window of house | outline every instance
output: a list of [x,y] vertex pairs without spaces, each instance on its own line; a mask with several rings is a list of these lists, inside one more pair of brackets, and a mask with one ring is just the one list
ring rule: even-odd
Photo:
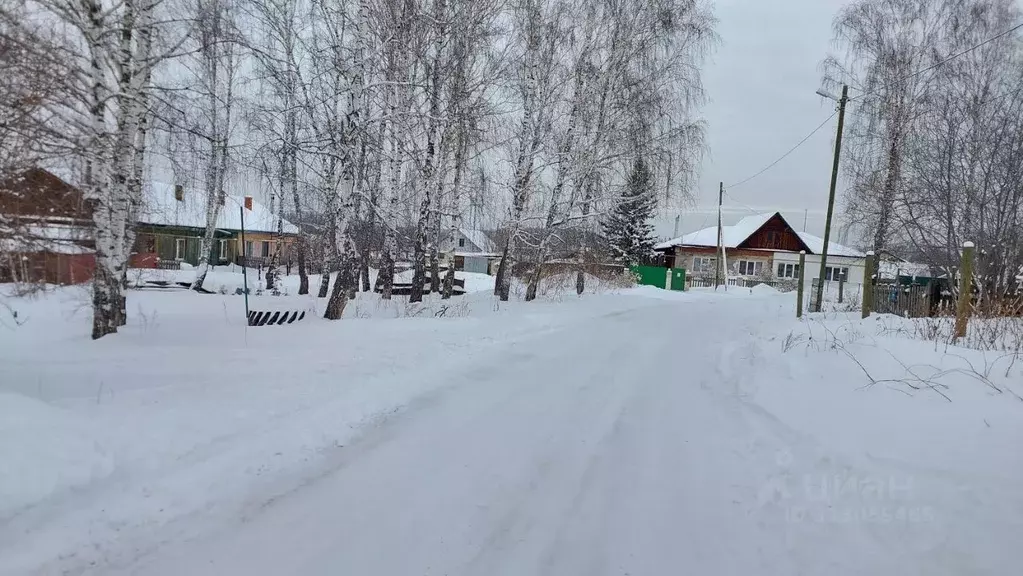
[[747,276],[755,276],[760,275],[763,269],[763,261],[752,261],[740,260],[738,263],[738,270],[740,275]]
[[847,281],[848,279],[848,267],[826,267],[825,279],[828,281],[840,281],[838,280]]
[[219,240],[219,259],[223,260],[227,258],[227,240]]
[[252,257],[254,250],[254,245],[253,241],[245,241],[245,257]]
[[270,241],[261,241],[261,256],[266,257],[270,256]]
[[459,238],[458,242],[458,246],[460,247],[464,247],[465,245],[465,239],[463,238]]
[[781,243],[781,234],[776,231],[767,231],[766,236],[766,243],[768,248],[779,248]]
[[183,260],[185,256],[186,244],[186,239],[182,238],[176,238],[175,241],[175,260]]
[[791,263],[779,263],[777,267],[777,272],[776,276],[779,278],[798,278],[799,274],[799,265]]
[[693,273],[701,273],[714,272],[716,264],[716,259],[712,257],[703,257],[697,256],[693,258]]

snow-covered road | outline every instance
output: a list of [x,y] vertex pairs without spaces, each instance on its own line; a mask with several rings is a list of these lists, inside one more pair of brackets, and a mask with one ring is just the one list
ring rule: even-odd
[[[486,292],[463,300],[454,317],[395,317],[374,299],[354,306],[378,316],[245,331],[228,313],[238,298],[180,293],[131,293],[128,307],[137,311],[123,335],[94,343],[87,340],[88,319],[68,315],[77,305],[67,292],[23,305],[30,322],[0,340],[0,574],[183,575],[559,575],[944,575],[1016,573],[1023,554],[1016,544],[1023,533],[1023,404],[1011,388],[1021,381],[1019,367],[968,349],[944,355],[930,343],[874,335],[890,321],[838,316],[795,321],[790,295],[743,291],[675,293],[641,287],[619,293],[497,306]],[[909,369],[941,374],[941,393],[897,384]],[[984,368],[1001,394],[961,368],[966,360]],[[869,387],[860,362],[890,384]],[[81,337],[59,328],[70,320],[81,324]]]
[[[467,365],[451,362],[452,384],[415,401],[408,409],[378,424],[355,442],[334,452],[323,474],[291,490],[250,507],[241,520],[172,544],[131,566],[124,573],[167,575],[376,574],[500,575],[829,574],[951,574],[972,563],[954,564],[931,548],[927,518],[883,524],[865,519],[817,522],[792,516],[793,495],[777,475],[796,462],[804,472],[850,470],[818,453],[812,443],[744,403],[735,379],[737,358],[723,357],[723,346],[758,330],[775,316],[775,302],[751,299],[728,302],[711,301],[620,310],[520,341],[489,359]],[[856,489],[828,497],[828,506],[866,506]],[[722,322],[719,305],[728,305],[730,322]],[[912,490],[898,484],[882,490]],[[889,507],[900,494],[888,494]]]

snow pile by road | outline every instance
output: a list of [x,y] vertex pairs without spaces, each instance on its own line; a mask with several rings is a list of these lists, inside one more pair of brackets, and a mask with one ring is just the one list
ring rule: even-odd
[[792,319],[764,329],[746,339],[727,343],[721,369],[735,383],[732,391],[761,435],[784,439],[788,445],[806,448],[802,455],[790,447],[776,455],[773,478],[759,495],[765,511],[789,522],[802,539],[822,539],[813,532],[838,526],[871,527],[870,535],[850,531],[849,549],[859,548],[862,538],[901,539],[907,550],[927,552],[914,566],[924,574],[999,574],[1014,570],[1011,550],[1023,529],[1023,453],[1018,446],[1023,434],[1023,365],[1007,354],[946,347],[907,338],[905,332],[891,332],[887,327],[904,320],[876,315],[861,321],[858,314],[812,315],[800,323]]

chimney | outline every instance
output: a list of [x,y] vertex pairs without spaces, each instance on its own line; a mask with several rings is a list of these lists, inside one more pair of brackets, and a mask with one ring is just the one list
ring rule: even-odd
[[175,186],[174,193],[176,201],[183,202],[184,198],[184,189],[182,185],[178,184]]
[[247,210],[251,211],[252,209],[253,200],[252,196],[245,196],[244,199],[244,206]]

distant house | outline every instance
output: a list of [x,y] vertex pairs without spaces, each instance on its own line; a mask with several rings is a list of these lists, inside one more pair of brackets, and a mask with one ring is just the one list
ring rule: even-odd
[[455,246],[448,245],[444,251],[454,250],[454,265],[456,270],[489,274],[491,270],[491,265],[500,258],[501,254],[497,245],[486,232],[476,229],[460,228],[453,241]]
[[[205,233],[206,223],[206,192],[154,181],[144,193],[136,230],[136,239],[131,262],[131,267],[174,267],[184,263],[194,265],[198,263],[201,240]],[[281,241],[281,262],[287,262],[291,255],[291,248],[299,232],[295,225],[285,220],[281,222],[282,234],[278,235],[278,218],[269,210],[250,196],[228,195],[218,215],[209,262],[215,265],[234,263],[255,267],[266,265],[276,248],[276,242]],[[246,240],[242,243],[242,227]]]
[[94,241],[92,231],[92,206],[80,190],[45,169],[34,168],[0,181],[0,282],[20,281],[59,284],[77,284],[91,279],[95,269]]
[[[729,277],[796,279],[799,275],[799,252],[806,251],[804,281],[808,287],[814,278],[819,277],[820,255],[823,249],[823,240],[816,236],[795,230],[778,211],[746,217],[734,225],[723,227],[723,241]],[[713,278],[717,266],[718,250],[718,230],[716,226],[703,229],[656,245],[655,250],[665,254],[667,266],[687,269],[690,277]],[[833,242],[829,242],[825,274],[825,281],[837,281],[841,279],[852,282],[862,282],[865,264],[865,253]]]

